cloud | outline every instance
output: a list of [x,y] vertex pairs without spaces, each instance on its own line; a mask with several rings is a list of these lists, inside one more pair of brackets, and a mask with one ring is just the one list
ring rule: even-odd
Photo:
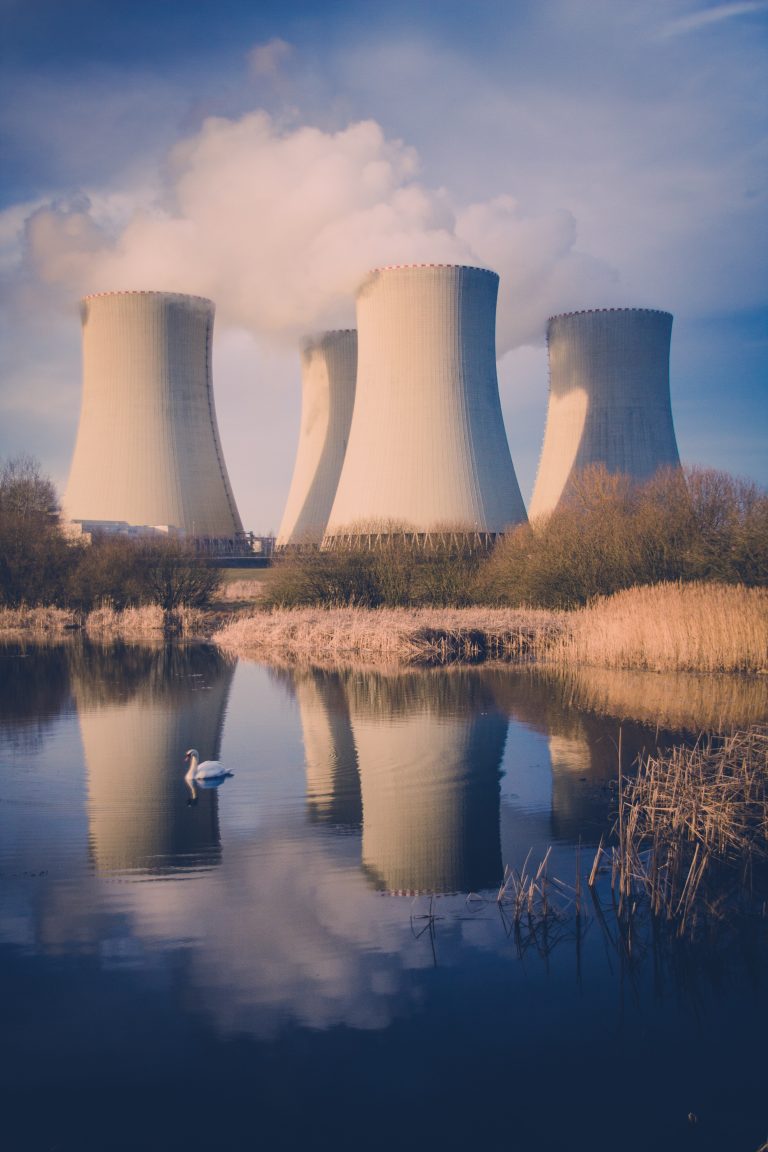
[[738,17],[768,12],[768,4],[761,0],[746,0],[742,2],[724,4],[704,9],[665,24],[661,33],[662,38],[670,38],[695,32],[705,27]]
[[500,351],[543,339],[545,316],[555,309],[591,305],[616,281],[614,271],[576,250],[577,223],[569,212],[526,215],[510,195],[461,207],[445,189],[430,188],[418,180],[418,154],[401,141],[388,139],[376,121],[358,121],[335,133],[307,126],[283,130],[262,110],[235,119],[212,118],[169,154],[167,183],[153,199],[144,197],[127,216],[124,202],[102,197],[97,211],[91,200],[37,208],[26,222],[26,271],[43,285],[59,285],[71,295],[100,290],[149,288],[200,293],[216,300],[220,323],[291,343],[309,331],[353,323],[355,288],[369,269],[383,264],[435,262],[484,264],[502,276]]
[[255,45],[248,53],[248,61],[254,76],[261,77],[274,78],[279,74],[283,66],[293,56],[293,46],[281,38],[274,38],[265,43]]

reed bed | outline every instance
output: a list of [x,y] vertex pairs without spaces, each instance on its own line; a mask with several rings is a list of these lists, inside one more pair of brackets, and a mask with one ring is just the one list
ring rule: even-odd
[[0,608],[0,637],[5,640],[13,640],[21,638],[44,638],[63,635],[67,631],[79,626],[79,615],[76,611],[52,607],[31,607],[23,605],[15,608],[7,607]]
[[611,887],[617,897],[619,918],[641,899],[647,901],[653,916],[674,924],[678,934],[695,933],[699,924],[745,910],[768,914],[768,727],[759,726],[693,748],[677,747],[666,756],[641,758],[636,776],[619,776],[617,831],[618,844],[608,853],[600,846],[588,881],[591,888],[607,858],[611,871]]
[[594,601],[585,608],[568,615],[568,626],[550,641],[547,659],[566,665],[581,664],[660,671],[695,671],[711,673],[755,673],[768,671],[768,589],[700,582],[688,584],[667,583],[630,589]]
[[241,654],[267,657],[273,654],[299,662],[379,661],[406,664],[441,664],[461,661],[478,662],[484,659],[531,660],[563,626],[564,614],[546,610],[471,608],[462,609],[386,608],[375,609],[351,608],[293,608],[259,612],[237,619],[213,634],[213,639],[221,648]]
[[635,588],[596,600],[586,608],[572,612],[525,608],[422,608],[300,607],[255,611],[232,620],[213,634],[214,642],[240,655],[329,664],[352,660],[424,665],[490,659],[551,664],[569,668],[579,666],[704,673],[756,673],[768,671],[768,589],[700,583],[687,585],[669,584]]
[[105,605],[92,611],[85,616],[84,630],[90,638],[102,641],[119,640],[137,640],[176,637],[183,639],[193,638],[202,635],[206,614],[202,609],[183,607],[168,612],[157,605],[130,607],[121,610]]

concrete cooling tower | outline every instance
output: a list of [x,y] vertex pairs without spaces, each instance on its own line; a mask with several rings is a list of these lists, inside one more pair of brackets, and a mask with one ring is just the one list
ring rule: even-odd
[[302,351],[302,408],[299,441],[293,476],[285,510],[276,543],[277,547],[319,545],[322,540],[336,492],[347,446],[354,403],[357,362],[357,334],[354,329],[327,332],[307,340]]
[[666,312],[643,309],[608,309],[565,314],[549,318],[547,332],[550,378],[549,406],[542,452],[530,510],[531,519],[553,512],[579,472],[591,465],[604,465],[610,473],[623,473],[641,482],[662,468],[680,466],[671,410],[669,375],[669,362],[672,316]]
[[462,266],[428,265],[384,268],[370,272],[357,295],[358,364],[355,403],[346,454],[324,541],[326,548],[357,541],[372,531],[496,533],[527,518],[509,451],[500,404],[495,357],[495,321],[498,275],[483,269]]
[[199,537],[230,537],[242,531],[219,440],[212,389],[211,353],[214,306],[208,299],[170,293],[144,291],[104,293],[85,297],[81,302],[83,337],[83,392],[79,430],[64,502],[65,517],[71,520],[120,521],[139,526],[168,526]]

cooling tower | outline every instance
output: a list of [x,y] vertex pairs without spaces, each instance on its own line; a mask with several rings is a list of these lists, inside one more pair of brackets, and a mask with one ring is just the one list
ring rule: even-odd
[[277,547],[321,544],[336,492],[347,446],[354,402],[357,361],[357,334],[355,330],[329,331],[305,342],[302,352],[302,406],[299,442],[293,476],[285,510],[277,539]]
[[242,530],[225,466],[217,428],[212,387],[211,352],[214,305],[199,297],[149,291],[104,293],[85,297],[81,302],[83,334],[83,390],[80,423],[64,504],[65,515],[69,520],[123,521],[131,525],[167,525],[196,536],[230,537]]
[[326,547],[375,529],[428,532],[447,528],[467,532],[496,533],[527,518],[507,444],[500,403],[495,358],[495,318],[498,276],[487,270],[463,266],[431,265],[383,268],[369,273],[357,295],[358,364],[355,403],[347,450],[324,541]]
[[668,312],[640,309],[606,309],[565,314],[549,318],[547,332],[550,378],[549,406],[542,452],[530,510],[531,519],[553,511],[576,475],[589,465],[603,465],[611,472],[621,472],[641,482],[663,467],[680,466],[671,410],[669,376],[669,359],[672,317]]

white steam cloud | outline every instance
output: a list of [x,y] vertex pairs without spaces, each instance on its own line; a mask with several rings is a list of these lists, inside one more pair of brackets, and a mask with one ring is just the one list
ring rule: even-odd
[[265,112],[253,112],[236,119],[209,118],[197,134],[174,148],[159,186],[138,196],[128,208],[125,195],[93,197],[71,206],[43,205],[26,220],[25,279],[65,291],[68,298],[95,291],[142,288],[197,293],[215,299],[220,324],[291,342],[310,331],[354,323],[354,290],[370,268],[388,264],[436,262],[480,264],[500,273],[499,354],[518,346],[542,341],[547,316],[558,311],[602,304],[615,298],[617,275],[612,269],[577,250],[577,223],[567,211],[527,216],[509,195],[466,206],[456,205],[445,189],[430,189],[419,182],[417,153],[398,140],[387,140],[377,122],[362,120],[334,133],[304,126],[281,131]]

